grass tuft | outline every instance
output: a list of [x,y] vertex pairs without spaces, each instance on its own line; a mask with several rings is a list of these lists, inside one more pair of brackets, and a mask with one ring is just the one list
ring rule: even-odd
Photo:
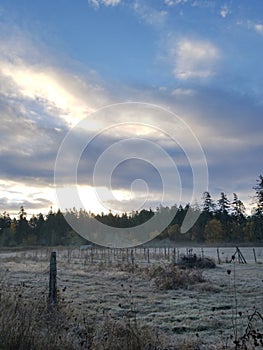
[[202,283],[206,281],[201,270],[197,269],[183,269],[173,264],[167,265],[159,265],[157,266],[153,265],[145,269],[144,273],[151,279],[153,279],[157,287],[162,290],[176,289],[183,288],[187,288],[192,285],[199,283]]

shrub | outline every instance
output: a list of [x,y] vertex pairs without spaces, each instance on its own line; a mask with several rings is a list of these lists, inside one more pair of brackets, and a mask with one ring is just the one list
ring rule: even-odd
[[173,264],[172,264],[161,266],[162,265],[153,266],[146,268],[145,272],[147,276],[151,279],[153,279],[158,288],[163,290],[184,288],[188,288],[188,286],[198,283],[205,282],[203,275],[201,270],[195,269],[183,269]]
[[204,257],[205,258],[198,257],[194,254],[195,255],[186,255],[182,256],[178,263],[179,266],[183,267],[192,268],[196,268],[203,269],[207,268],[211,269],[216,267],[215,261],[210,258]]

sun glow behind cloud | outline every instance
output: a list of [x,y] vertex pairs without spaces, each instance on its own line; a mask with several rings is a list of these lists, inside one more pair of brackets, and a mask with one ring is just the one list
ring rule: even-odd
[[[137,209],[134,201],[139,199],[135,194],[130,191],[109,189],[108,187],[100,187],[98,188],[90,186],[84,186],[78,185],[78,191],[81,201],[83,205],[82,209],[84,209],[89,212],[90,211],[97,213],[109,213],[110,210],[114,213],[127,212]],[[115,204],[118,203],[118,206]]]
[[71,126],[75,124],[89,113],[95,110],[87,105],[81,100],[67,90],[67,87],[62,86],[58,79],[47,69],[43,69],[40,67],[34,69],[24,65],[13,65],[9,63],[1,62],[1,73],[5,76],[12,79],[12,80],[17,86],[19,93],[25,98],[45,103],[47,109],[50,110],[55,109],[59,110],[59,115],[64,117],[67,123]]

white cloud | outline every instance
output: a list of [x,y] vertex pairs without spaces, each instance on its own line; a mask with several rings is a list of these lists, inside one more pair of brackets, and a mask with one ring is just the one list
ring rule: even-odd
[[262,35],[263,35],[263,24],[256,24],[255,23],[254,28],[256,31],[257,32]]
[[178,4],[186,3],[190,0],[175,0],[175,3]]
[[96,8],[98,8],[101,6],[99,5],[111,6],[115,6],[120,4],[121,2],[121,0],[89,0],[89,3]]
[[102,0],[102,3],[106,5],[107,6],[115,6],[119,4],[120,4],[121,0]]
[[163,10],[157,10],[154,8],[141,2],[142,1],[137,0],[134,4],[133,9],[134,7],[135,14],[145,22],[150,25],[159,27],[161,25],[165,22],[167,16],[167,12]]
[[90,4],[96,8],[99,8],[100,4],[98,0],[88,0]]
[[176,78],[184,80],[191,78],[197,78],[199,79],[208,78],[215,74],[214,70],[215,64],[220,56],[219,50],[211,43],[207,41],[199,41],[186,39],[182,39],[171,51],[171,56],[173,60],[174,68],[173,72]]
[[164,1],[167,6],[171,6],[176,5],[187,3],[189,0],[166,0]]
[[221,8],[220,13],[221,17],[225,18],[231,13],[229,7],[227,5],[223,5]]
[[195,91],[194,93],[194,90],[190,89],[176,88],[176,89],[172,91],[172,95],[175,96],[187,96],[194,95]]
[[165,5],[170,6],[174,5],[174,1],[172,0],[166,0],[164,1]]
[[263,24],[261,23],[256,22],[251,20],[246,20],[248,21],[239,21],[238,24],[242,26],[244,26],[250,30],[254,30],[256,32],[261,35],[263,35]]

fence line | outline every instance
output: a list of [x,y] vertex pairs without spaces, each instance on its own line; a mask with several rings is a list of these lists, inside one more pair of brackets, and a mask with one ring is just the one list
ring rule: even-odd
[[[91,248],[82,253],[78,257],[76,251],[75,258],[79,258],[93,263],[97,262],[122,263],[134,263],[138,262],[145,263],[152,263],[160,261],[177,263],[181,256],[185,255],[188,256],[195,254],[200,258],[208,257],[212,258],[219,264],[231,262],[233,255],[239,263],[246,263],[246,261],[254,262],[256,263],[263,262],[260,258],[263,254],[263,246],[262,251],[256,252],[255,248],[246,248],[246,255],[243,251],[243,248],[233,247],[229,248],[227,253],[224,248],[213,248],[214,252],[211,253],[212,248],[177,248],[178,247],[150,248],[137,247],[135,248]],[[251,249],[250,253],[250,257],[244,256],[249,254],[248,253],[247,249]]]
[[39,249],[16,252],[0,253],[0,257],[11,256],[17,259],[29,259],[48,262],[51,252],[56,251],[56,257],[61,261],[69,263],[78,263],[84,266],[91,263],[126,264],[142,264],[146,265],[152,263],[162,262],[167,263],[177,263],[182,255],[196,254],[199,257],[210,257],[214,259],[216,263],[220,264],[230,262],[238,248],[239,253],[236,256],[236,261],[246,261],[250,263],[263,263],[263,247],[216,247],[218,248],[204,247],[187,248],[179,247],[159,247],[149,248],[145,247],[123,248],[115,248],[111,247],[107,248],[92,246],[88,246],[84,249],[79,247],[54,247],[56,248],[44,247]]

